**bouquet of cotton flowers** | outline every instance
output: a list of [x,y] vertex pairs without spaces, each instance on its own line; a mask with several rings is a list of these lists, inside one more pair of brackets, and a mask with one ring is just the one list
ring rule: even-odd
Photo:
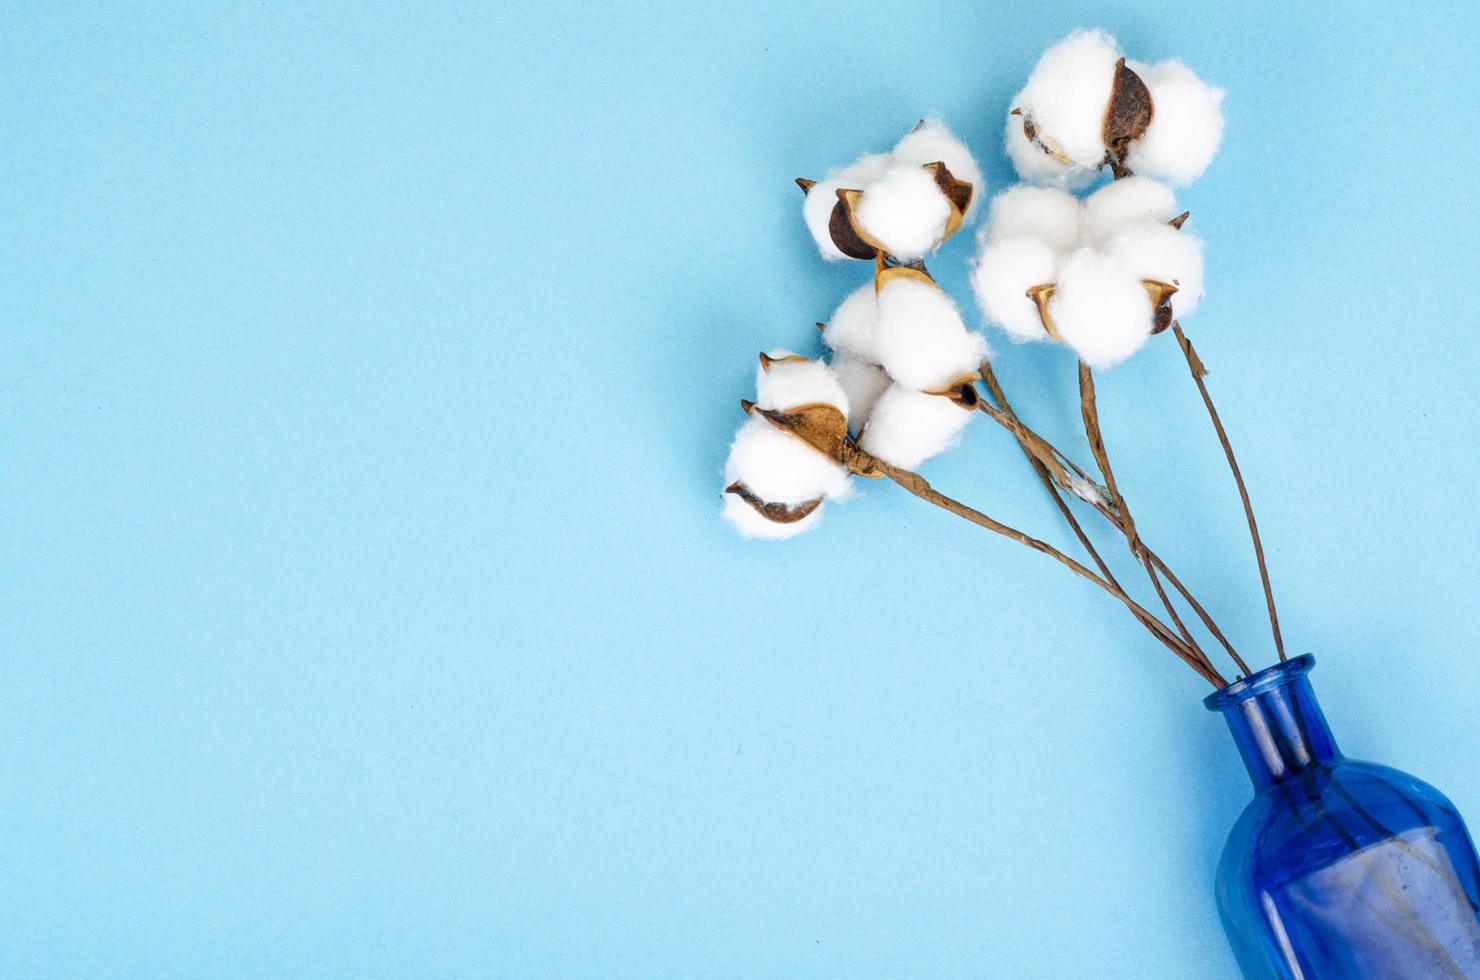
[[[802,179],[804,220],[825,259],[871,261],[873,273],[819,327],[830,354],[824,362],[777,349],[761,355],[755,395],[726,462],[724,515],[746,536],[783,539],[817,526],[825,503],[849,497],[853,477],[885,478],[935,506],[1049,556],[1118,600],[1148,632],[1216,689],[1204,702],[1226,718],[1257,792],[1226,844],[1216,887],[1223,923],[1247,976],[1480,976],[1480,859],[1456,810],[1441,794],[1409,775],[1340,756],[1304,675],[1314,663],[1309,654],[1287,661],[1258,529],[1234,453],[1205,382],[1206,369],[1180,324],[1203,300],[1202,243],[1192,235],[1172,189],[1201,175],[1217,149],[1223,124],[1219,93],[1177,60],[1147,66],[1124,58],[1112,37],[1080,30],[1047,50],[1006,114],[1006,151],[1021,180],[982,207],[985,187],[973,157],[939,120],[925,119],[889,152],[867,155],[817,181]],[[1167,331],[1175,337],[1232,472],[1247,519],[1279,664],[1254,674],[1199,601],[1149,544],[1116,480],[1100,425],[1094,373],[1118,364]],[[926,269],[925,259],[980,211],[986,213],[969,279],[984,320],[1017,342],[1062,342],[1077,358],[1081,420],[1093,473],[1032,429],[1010,404],[984,341]],[[914,469],[951,445],[979,413],[1006,429],[1084,551],[1087,563],[936,490]],[[1079,522],[1085,508],[1120,533],[1165,616],[1132,599]],[[1240,673],[1230,685],[1197,636],[1215,640]],[[1113,179],[1090,191],[1104,171]]]
[[[725,469],[724,515],[745,535],[779,540],[818,526],[825,502],[846,499],[854,476],[887,478],[924,500],[1049,556],[1115,597],[1153,636],[1217,688],[1228,684],[1177,609],[1176,594],[1245,675],[1249,668],[1198,600],[1146,542],[1114,477],[1100,430],[1093,371],[1120,363],[1161,332],[1173,330],[1209,411],[1245,504],[1279,658],[1285,659],[1258,533],[1235,459],[1202,377],[1205,371],[1178,321],[1194,312],[1203,294],[1202,245],[1187,231],[1170,184],[1185,184],[1204,172],[1222,133],[1221,94],[1176,60],[1149,66],[1123,58],[1114,40],[1101,32],[1080,30],[1046,51],[1006,115],[1006,152],[1023,182],[999,194],[985,208],[982,172],[966,147],[936,118],[924,119],[890,151],[868,154],[816,181],[801,178],[804,221],[824,259],[868,261],[873,273],[818,328],[831,355],[823,362],[776,349],[761,355],[754,401],[741,402],[749,417],[735,438]],[[981,211],[987,213],[970,279],[984,319],[1016,341],[1061,341],[1077,354],[1085,440],[1098,472],[1094,475],[1031,428],[1013,409],[991,365],[988,346],[926,269],[925,259]],[[914,469],[950,447],[978,413],[1009,430],[1086,553],[1089,564],[939,492]],[[1119,531],[1156,593],[1165,620],[1129,596],[1083,530],[1074,506],[1086,506]],[[1082,199],[1071,192],[1087,188],[1105,170],[1113,179]]]

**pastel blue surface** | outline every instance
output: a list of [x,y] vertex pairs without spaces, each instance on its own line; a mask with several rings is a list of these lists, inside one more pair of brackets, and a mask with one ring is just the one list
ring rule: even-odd
[[[1249,790],[1226,731],[1198,702],[1206,688],[1103,596],[1048,561],[878,485],[828,514],[820,530],[778,547],[739,540],[718,519],[719,470],[761,347],[816,347],[813,328],[865,273],[823,264],[804,236],[792,180],[889,144],[922,114],[937,110],[975,147],[994,190],[1010,180],[998,141],[1006,103],[1043,47],[1078,24],[1106,26],[1143,59],[1179,55],[1229,92],[1222,154],[1183,199],[1208,247],[1209,300],[1189,323],[1255,495],[1290,648],[1319,655],[1313,680],[1344,750],[1415,772],[1480,821],[1476,563],[1476,253],[1474,4],[1426,5],[957,4],[387,5],[12,5],[0,21],[4,135],[0,635],[0,963],[14,976],[744,976],[1233,977],[1212,901],[1213,861]],[[1234,491],[1175,346],[1166,338],[1101,381],[1107,436],[1144,529],[1253,658],[1269,662],[1263,608]],[[938,486],[1059,543],[1069,540],[1011,444],[983,422],[926,473]],[[999,343],[998,369],[1027,416],[1066,442],[1076,426],[1071,364],[1060,351]],[[932,263],[963,303],[968,233]]]

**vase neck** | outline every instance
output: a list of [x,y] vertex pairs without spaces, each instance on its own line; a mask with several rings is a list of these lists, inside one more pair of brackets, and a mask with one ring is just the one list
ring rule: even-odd
[[1315,659],[1305,654],[1237,682],[1207,697],[1208,708],[1223,713],[1256,791],[1296,777],[1313,768],[1330,764],[1341,757],[1306,675]]

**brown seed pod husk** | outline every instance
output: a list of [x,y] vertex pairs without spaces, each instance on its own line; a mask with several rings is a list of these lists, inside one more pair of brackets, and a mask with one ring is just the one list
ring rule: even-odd
[[760,365],[763,371],[769,372],[772,365],[778,363],[787,363],[806,362],[810,359],[801,355],[793,354],[778,358],[770,356],[764,352],[760,352],[759,357]]
[[938,288],[938,286],[923,265],[896,265],[888,263],[881,251],[876,260],[874,282],[876,294],[882,290],[887,283],[895,279],[906,278],[916,280]]
[[1152,121],[1154,108],[1149,89],[1139,75],[1125,64],[1125,58],[1117,60],[1112,93],[1102,127],[1103,140],[1116,177],[1126,176],[1123,165],[1130,143],[1141,136]]
[[807,178],[799,177],[794,180],[804,194],[808,193],[817,182]]
[[1183,226],[1190,216],[1190,211],[1185,211],[1168,221],[1169,225],[1175,229],[1180,230]]
[[1060,163],[1068,166],[1072,165],[1072,161],[1064,151],[1052,140],[1041,136],[1031,118],[1022,112],[1020,108],[1014,108],[1010,114],[1020,116],[1022,120],[1022,130],[1025,138],[1040,150]]
[[854,218],[854,210],[862,192],[856,189],[838,189],[837,194],[839,199],[832,212],[829,223],[829,233],[836,247],[846,256],[859,259],[872,259],[885,250],[881,246],[864,235]]
[[744,484],[738,481],[725,488],[725,492],[737,495],[764,518],[774,523],[789,524],[801,521],[815,511],[823,502],[822,498],[817,498],[794,505],[765,501],[759,497]]
[[833,405],[818,403],[805,405],[782,411],[756,408],[755,412],[776,427],[791,434],[829,458],[842,464],[847,440],[847,421],[843,413]]
[[980,403],[980,395],[974,383],[982,378],[982,374],[978,371],[958,379],[941,389],[926,392],[924,393],[947,398],[959,407],[969,411],[976,411]]
[[925,165],[925,169],[931,173],[942,193],[950,204],[951,212],[938,243],[947,240],[958,231],[964,222],[965,215],[973,199],[974,189],[970,182],[960,180],[953,175],[942,160]]
[[1035,303],[1042,324],[1047,334],[1054,340],[1060,340],[1061,337],[1049,311],[1049,302],[1057,288],[1054,282],[1032,286],[1026,291],[1026,295]]
[[1153,314],[1153,335],[1163,332],[1171,326],[1172,318],[1171,297],[1178,291],[1178,287],[1174,284],[1149,279],[1142,281],[1152,304]]

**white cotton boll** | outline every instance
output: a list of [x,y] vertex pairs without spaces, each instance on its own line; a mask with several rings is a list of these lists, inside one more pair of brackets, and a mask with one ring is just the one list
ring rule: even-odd
[[756,379],[756,404],[762,409],[785,410],[809,404],[829,404],[839,409],[846,417],[849,413],[849,401],[842,387],[827,365],[821,361],[785,359],[796,357],[791,352],[777,349],[767,353],[773,361],[758,368]]
[[1222,109],[1223,91],[1204,82],[1183,62],[1171,60],[1151,66],[1135,63],[1127,63],[1145,82],[1152,98],[1153,114],[1151,122],[1142,136],[1130,145],[1126,160],[1127,167],[1135,173],[1166,180],[1178,185],[1187,185],[1204,172],[1218,149],[1224,125]]
[[1056,289],[1049,302],[1049,311],[1062,340],[1092,367],[1109,367],[1123,360],[1141,347],[1150,336],[1153,325],[1151,301],[1138,276],[1117,258],[1090,248],[1082,248],[1070,255],[1060,272]]
[[819,506],[799,521],[788,523],[780,523],[767,519],[742,498],[726,491],[723,495],[722,515],[743,537],[766,540],[784,540],[814,528],[820,523],[824,506]]
[[888,280],[878,294],[879,315],[878,334],[879,363],[894,380],[922,391],[939,390],[977,370],[988,353],[983,337],[968,330],[953,301],[936,286],[915,278],[899,276]]
[[855,434],[864,427],[877,400],[891,382],[886,372],[877,365],[849,353],[838,353],[831,359],[830,366],[847,397],[851,408],[849,415],[850,428]]
[[829,228],[833,211],[838,202],[837,191],[842,188],[861,189],[881,176],[889,168],[890,156],[886,152],[862,156],[850,165],[831,172],[807,191],[803,206],[804,220],[823,257],[830,261],[841,261],[849,258],[837,248],[832,239]]
[[927,394],[897,383],[890,386],[877,401],[860,438],[860,446],[866,451],[896,466],[910,469],[953,446],[975,413],[959,406],[946,397]]
[[922,167],[911,166],[893,169],[865,189],[855,209],[855,217],[860,228],[896,258],[905,262],[916,261],[931,251],[944,234],[946,225],[951,215],[950,203],[936,182],[934,175]]
[[1099,167],[1105,155],[1103,124],[1112,93],[1120,51],[1115,39],[1098,30],[1074,32],[1045,51],[1014,104],[1033,124],[1040,138],[1058,147],[1072,163],[1081,167]]
[[1027,290],[1033,286],[1054,283],[1064,254],[1041,239],[1033,237],[1011,237],[990,239],[979,255],[970,280],[985,318],[1019,341],[1043,340],[1048,337],[1035,302],[1027,296]]
[[1202,245],[1196,237],[1160,222],[1144,222],[1123,229],[1107,246],[1106,250],[1138,279],[1147,279],[1174,284],[1179,289],[1171,298],[1172,316],[1178,318],[1188,315],[1196,309],[1204,295]]
[[851,493],[852,487],[847,471],[793,435],[760,418],[751,418],[740,428],[731,447],[724,471],[725,485],[740,481],[764,501],[794,505],[820,497],[843,499]]
[[972,185],[973,193],[964,219],[969,221],[986,195],[986,183],[979,166],[967,148],[938,117],[928,117],[900,141],[891,153],[892,167],[919,166],[941,161],[955,178]]
[[878,309],[876,293],[873,283],[869,282],[851,293],[837,309],[823,329],[823,339],[825,344],[834,351],[847,352],[864,360],[877,363],[877,337]]
[[1166,223],[1178,214],[1175,196],[1170,187],[1143,176],[1131,176],[1106,184],[1085,199],[1083,210],[1083,229],[1086,240],[1092,242],[1107,242],[1126,226],[1143,222]]
[[1038,237],[1056,249],[1071,250],[1080,242],[1081,205],[1076,197],[1059,188],[1024,185],[1017,185],[996,196],[990,206],[987,234],[993,239],[1016,237]]

